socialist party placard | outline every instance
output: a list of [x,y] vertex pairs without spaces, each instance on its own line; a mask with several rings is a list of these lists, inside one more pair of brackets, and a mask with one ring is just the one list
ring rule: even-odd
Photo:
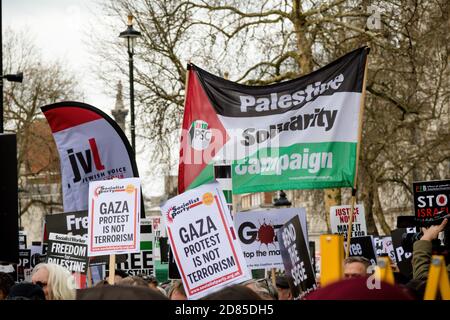
[[256,211],[238,212],[235,217],[234,221],[238,236],[247,264],[250,269],[264,269],[275,268],[284,269],[284,267],[279,247],[278,238],[276,235],[277,230],[285,223],[292,218],[297,215],[299,216],[304,234],[307,235],[306,212],[305,208],[285,208],[283,209],[277,209]]
[[80,236],[74,236],[55,233],[50,233],[49,236],[47,257],[46,262],[60,265],[72,272],[76,272],[86,274],[88,267],[87,244],[87,239]]
[[218,183],[214,182],[191,190],[169,200],[161,207],[171,247],[172,247],[176,263],[180,272],[186,294],[189,299],[198,299],[225,286],[250,279],[250,275],[240,246],[236,236],[230,214],[226,205],[226,201]]
[[140,245],[140,182],[138,178],[129,178],[125,179],[100,181],[91,182],[89,186],[88,249],[88,255],[91,256],[138,252]]
[[306,242],[298,216],[294,216],[279,229],[277,233],[282,259],[284,264],[285,270],[289,285],[291,291],[294,299],[300,299],[308,293],[316,288],[315,276],[311,262],[308,246]]
[[[343,205],[339,206],[334,206],[330,208],[330,220],[332,233],[335,233],[344,235],[345,240],[347,236],[348,224],[350,218],[351,206],[349,205]],[[352,237],[358,237],[367,235],[367,230],[365,216],[364,207],[361,203],[355,206],[354,210],[352,228]]]

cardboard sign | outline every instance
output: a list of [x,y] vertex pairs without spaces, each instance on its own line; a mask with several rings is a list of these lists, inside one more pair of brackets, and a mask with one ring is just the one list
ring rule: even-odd
[[138,178],[127,179],[100,181],[91,182],[89,186],[89,216],[88,221],[89,225],[88,232],[88,256],[94,256],[124,253],[133,253],[139,251],[140,228],[140,182]]
[[377,263],[377,258],[375,248],[373,242],[372,236],[365,236],[363,237],[352,237],[350,243],[350,247],[349,256],[360,256],[366,258],[370,261],[372,265],[376,265]]
[[[341,206],[334,206],[330,208],[330,220],[332,233],[344,235],[345,240],[347,236],[348,227],[348,223],[350,218],[351,205],[343,205]],[[361,203],[355,206],[354,211],[352,227],[352,237],[358,237],[367,235],[367,229],[366,224],[364,207]]]
[[396,260],[391,236],[375,236],[377,237],[373,237],[374,243],[375,248],[377,256],[388,256],[394,264],[395,262],[396,264]]
[[284,269],[284,267],[279,247],[278,239],[276,235],[278,229],[282,227],[285,223],[297,215],[299,216],[301,223],[303,234],[307,234],[306,215],[306,210],[303,208],[288,208],[286,209],[276,209],[260,211],[238,212],[235,217],[234,222],[238,236],[248,268],[253,269],[264,269],[275,268]]
[[188,299],[200,298],[227,285],[244,281],[250,278],[243,254],[236,236],[230,214],[226,205],[226,201],[218,183],[210,183],[184,193],[167,201],[161,208],[164,217],[169,239]]
[[279,229],[277,233],[282,257],[291,292],[292,292],[294,299],[299,299],[316,288],[315,275],[311,264],[311,260],[309,254],[308,246],[303,233],[299,217],[295,216],[291,219]]
[[412,274],[412,252],[406,251],[402,244],[402,238],[405,233],[412,233],[416,232],[416,228],[400,228],[392,231],[391,234],[397,266],[402,274],[410,278]]
[[439,213],[442,212],[446,215],[450,214],[450,180],[443,180],[439,181],[413,182],[414,205],[416,218],[423,220],[431,219]]
[[63,235],[65,234],[50,233],[49,238],[46,262],[60,265],[72,272],[75,272],[83,274],[87,274],[88,267],[87,244],[87,239],[77,236]]

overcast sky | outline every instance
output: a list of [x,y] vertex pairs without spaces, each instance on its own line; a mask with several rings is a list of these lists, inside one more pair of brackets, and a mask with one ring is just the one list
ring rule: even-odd
[[[81,83],[81,88],[85,97],[84,102],[96,106],[111,115],[110,110],[114,107],[115,94],[107,94],[103,83],[97,79],[95,75],[94,60],[91,40],[89,36],[90,33],[104,34],[108,37],[112,34],[110,30],[104,30],[98,20],[106,19],[96,0],[2,0],[2,23],[3,31],[10,26],[13,30],[30,32],[35,41],[35,45],[41,50],[44,60],[49,61],[63,61],[65,66],[77,75]],[[144,194],[149,195],[161,194],[162,184],[155,184],[155,178],[147,175],[148,167],[148,155],[138,154],[137,160],[141,178],[144,178]],[[123,29],[127,28],[123,21],[118,21],[118,28],[123,22]],[[129,63],[125,57],[124,64]],[[120,40],[117,33],[117,41],[122,41]],[[121,81],[128,81],[127,77]],[[128,106],[128,101],[124,102]]]

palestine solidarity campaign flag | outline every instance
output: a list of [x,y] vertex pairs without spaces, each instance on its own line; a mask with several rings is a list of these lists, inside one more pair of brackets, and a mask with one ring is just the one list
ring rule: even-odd
[[266,86],[248,86],[228,81],[207,72],[192,64],[188,66],[188,78],[181,144],[179,171],[179,193],[211,181],[214,177],[214,163],[229,162],[232,167],[232,188],[234,193],[240,193],[294,189],[309,189],[343,187],[353,187],[355,174],[359,126],[362,115],[363,97],[363,82],[368,48],[364,47],[351,52],[317,71],[297,79]]
[[138,172],[131,147],[125,135],[117,123],[100,110],[90,105],[78,102],[63,102],[45,106],[41,108],[51,128],[60,156],[63,192],[63,203],[65,212],[88,210],[88,193],[90,181],[105,180],[116,178],[123,178],[138,177]]

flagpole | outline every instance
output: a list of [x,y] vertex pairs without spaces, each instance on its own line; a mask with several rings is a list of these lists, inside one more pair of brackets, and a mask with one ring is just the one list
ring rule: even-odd
[[362,127],[364,111],[365,104],[366,84],[368,64],[368,58],[367,56],[369,52],[370,48],[366,48],[367,52],[365,63],[361,97],[360,102],[360,112],[358,132],[357,150],[356,155],[355,172],[353,185],[352,190],[350,217],[348,222],[347,239],[347,246],[346,251],[345,258],[349,258],[350,248],[350,244],[352,232],[352,228],[354,215],[354,210],[356,201],[357,185],[358,171],[360,148],[362,136]]

